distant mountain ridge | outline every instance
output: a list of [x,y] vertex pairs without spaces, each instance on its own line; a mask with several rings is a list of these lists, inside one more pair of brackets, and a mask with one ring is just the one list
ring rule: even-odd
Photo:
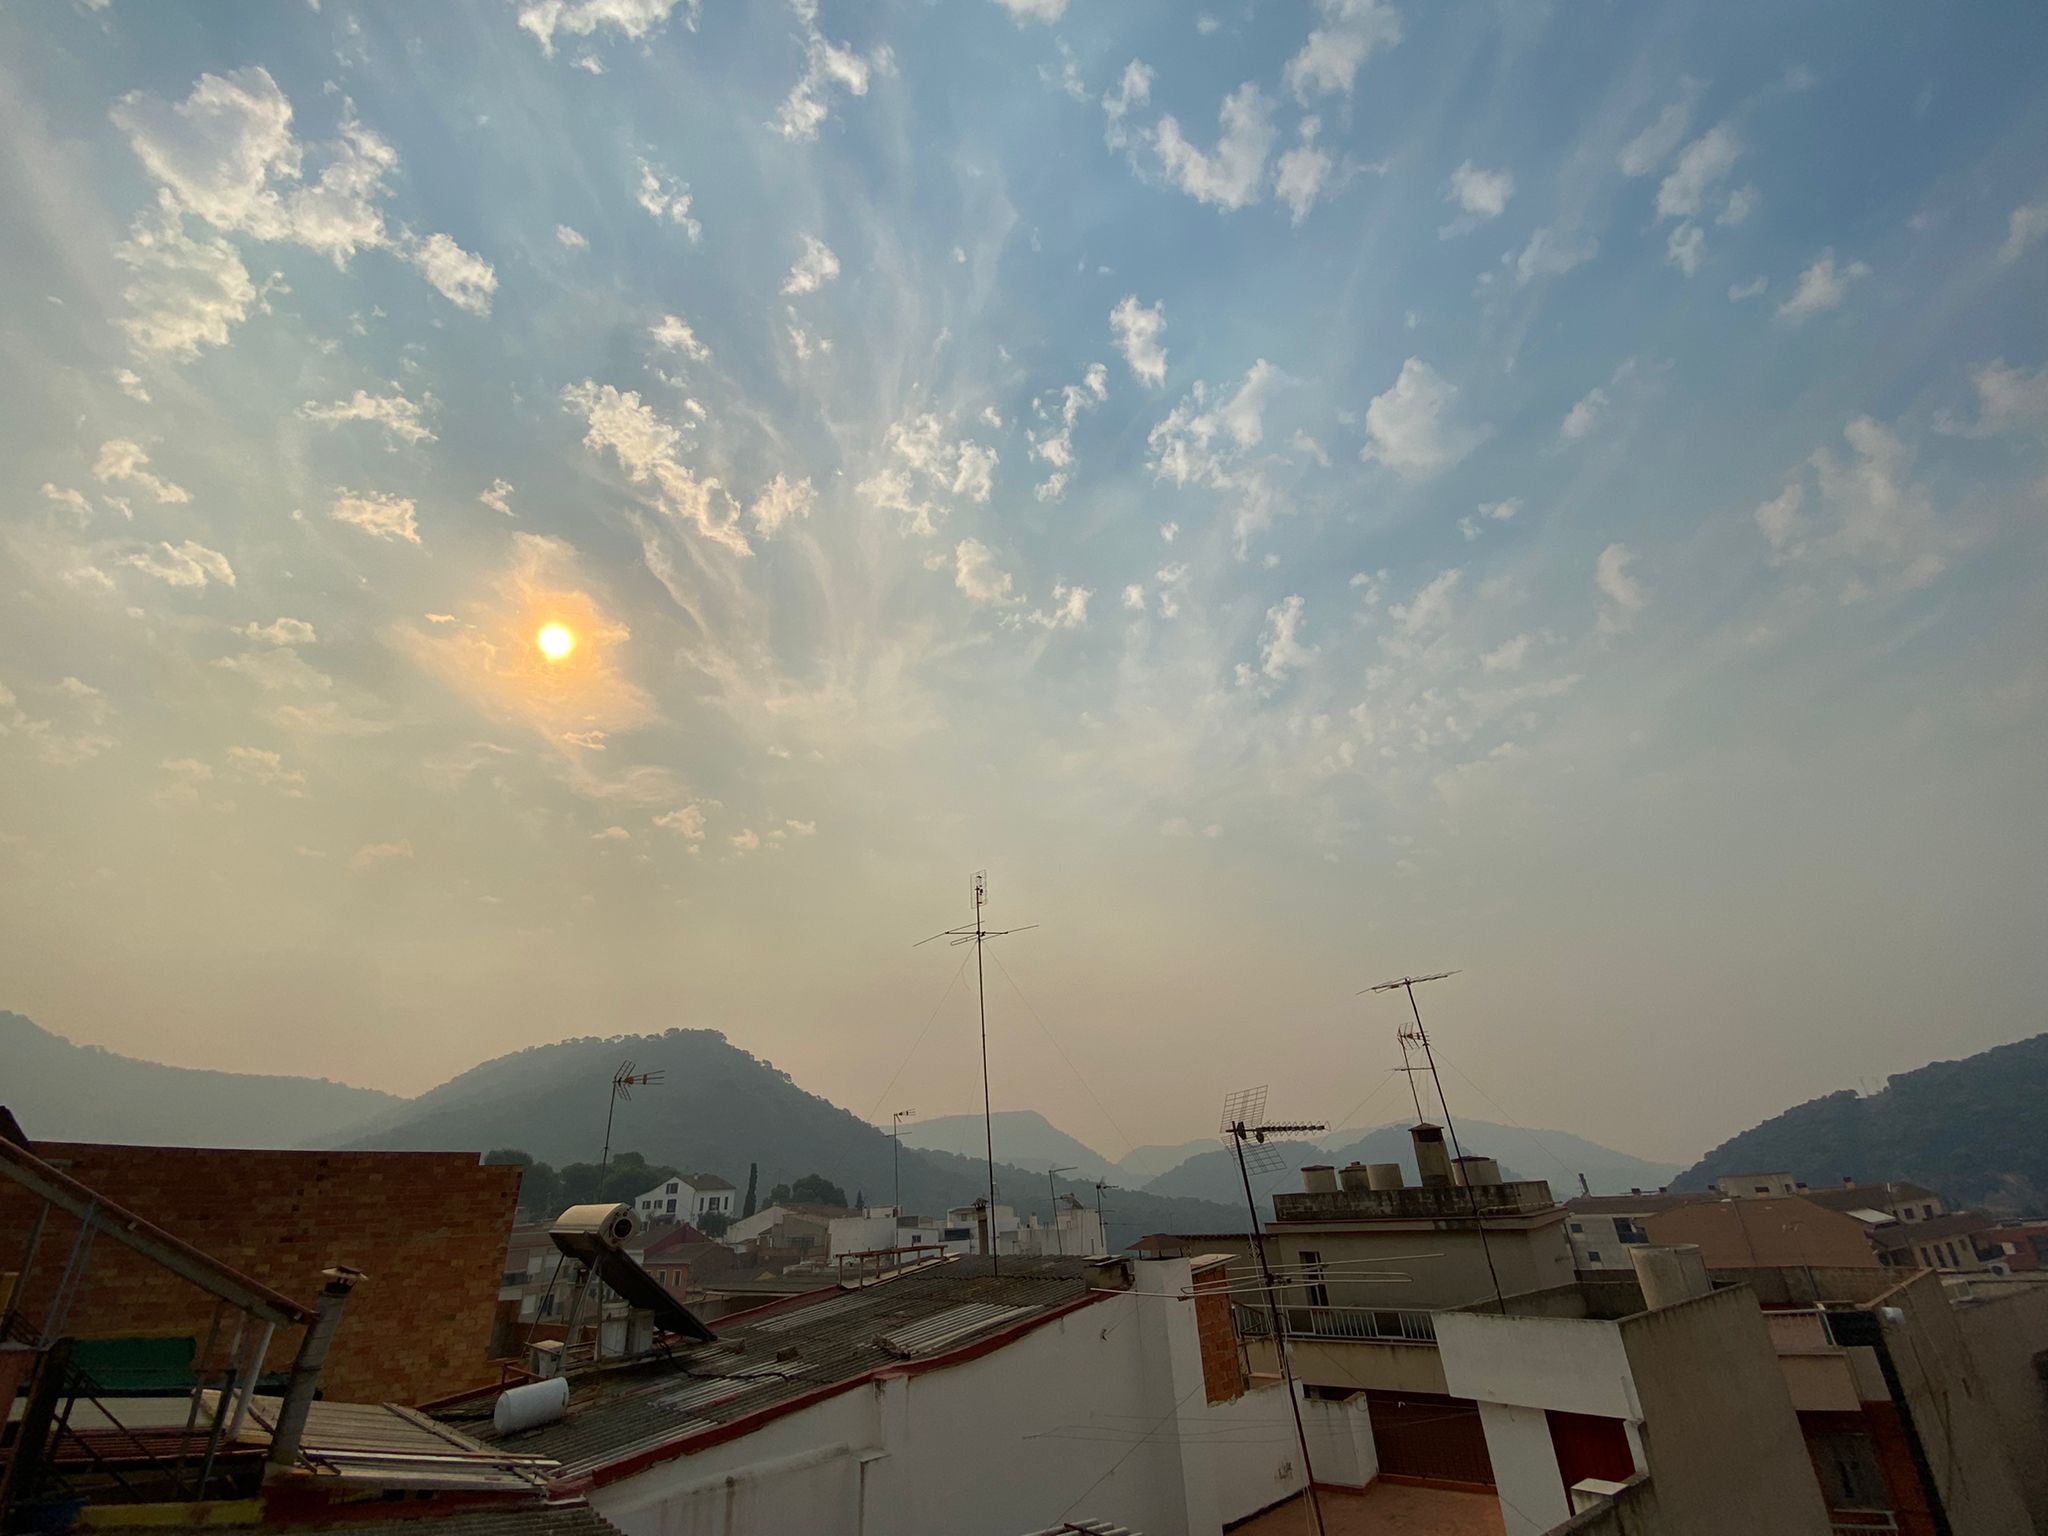
[[2048,1034],[2041,1034],[1955,1061],[1940,1061],[1889,1077],[1886,1088],[1867,1098],[1845,1089],[1796,1106],[1716,1147],[1674,1182],[1679,1189],[1704,1189],[1718,1176],[1738,1172],[1785,1171],[1818,1187],[1848,1176],[1864,1182],[1902,1177],[1926,1185],[1953,1202],[2007,1215],[2048,1212]]
[[0,1096],[33,1138],[149,1145],[220,1145],[264,1149],[290,1148],[349,1131],[375,1114],[407,1102],[394,1095],[319,1079],[235,1073],[169,1066],[66,1040],[19,1014],[0,1009]]

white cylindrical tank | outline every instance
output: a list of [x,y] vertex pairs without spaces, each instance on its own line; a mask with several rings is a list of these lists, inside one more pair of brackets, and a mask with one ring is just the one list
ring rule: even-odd
[[1330,1165],[1308,1165],[1301,1169],[1304,1192],[1312,1194],[1335,1193],[1340,1188],[1336,1170]]
[[565,1415],[569,1399],[569,1382],[565,1376],[508,1389],[498,1397],[493,1410],[493,1428],[496,1433],[503,1434],[551,1423]]
[[605,1246],[616,1249],[624,1247],[640,1230],[640,1221],[630,1205],[622,1204],[594,1203],[574,1206],[564,1210],[552,1225],[551,1231],[555,1233],[595,1236]]
[[1369,1188],[1368,1172],[1365,1163],[1353,1161],[1339,1171],[1339,1180],[1341,1188],[1345,1191],[1363,1191]]
[[1368,1187],[1375,1191],[1399,1190],[1404,1188],[1404,1176],[1400,1163],[1373,1163],[1367,1167]]

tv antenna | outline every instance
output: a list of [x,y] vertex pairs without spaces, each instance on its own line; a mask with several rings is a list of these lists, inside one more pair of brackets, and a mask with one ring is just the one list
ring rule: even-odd
[[635,1063],[630,1059],[623,1062],[611,1078],[606,1130],[600,1164],[601,1171],[607,1166],[616,1105],[620,1099],[631,1100],[631,1088],[659,1085],[664,1079],[665,1073],[659,1069],[642,1072],[635,1072]]
[[1048,1180],[1051,1217],[1057,1252],[1064,1257],[1064,1239],[1058,1228],[1058,1194],[1056,1180],[1058,1174],[1076,1171],[1073,1166],[1056,1166],[1048,1169]]
[[1321,1536],[1324,1529],[1275,1280],[1266,1251],[1264,1230],[1252,1191],[1251,1174],[1254,1169],[1263,1175],[1278,1171],[1286,1159],[1283,1149],[1269,1138],[1315,1134],[1327,1129],[1322,1123],[1271,1122],[1264,1119],[1268,1088],[1264,1085],[1231,1093],[1224,1100],[1220,1134],[1232,1143],[1238,1163],[1251,1226],[1252,1245],[1267,1302],[1272,1333],[1290,1403],[1314,1533]]
[[[1449,978],[1460,973],[1456,969],[1446,972],[1406,976],[1387,981],[1362,990],[1357,995],[1403,991],[1410,1004],[1413,1026],[1402,1026],[1397,1033],[1404,1053],[1404,1070],[1410,1070],[1411,1092],[1414,1088],[1413,1069],[1405,1067],[1410,1046],[1419,1047],[1424,1056],[1427,1070],[1432,1079],[1450,1138],[1456,1167],[1464,1168],[1463,1153],[1433,1055],[1433,1050],[1414,995],[1414,987]],[[1493,1260],[1476,1194],[1468,1178],[1464,1184],[1469,1209],[1474,1217],[1499,1311],[1506,1316],[1504,1296]],[[1418,1120],[1422,1116],[1417,1096]]]
[[1109,1251],[1108,1244],[1106,1219],[1103,1208],[1103,1194],[1108,1189],[1117,1187],[1105,1180],[1098,1180],[1093,1183],[1098,1221],[1105,1252]]
[[991,1261],[991,1275],[999,1274],[995,1168],[992,1132],[992,1108],[989,1082],[983,949],[988,940],[1030,930],[1039,925],[1033,924],[1007,930],[987,930],[982,915],[988,899],[986,871],[976,871],[972,878],[973,924],[947,929],[918,942],[913,948],[944,938],[952,948],[971,943],[975,946],[978,1015],[979,1019],[988,1183],[988,1255]]
[[900,1184],[900,1126],[903,1120],[915,1115],[917,1111],[912,1108],[892,1112],[892,1124],[891,1129],[895,1215],[901,1217]]

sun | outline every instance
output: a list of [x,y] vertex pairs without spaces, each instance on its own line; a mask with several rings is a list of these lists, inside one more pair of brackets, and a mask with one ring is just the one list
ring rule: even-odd
[[543,655],[550,661],[559,661],[567,657],[575,648],[577,636],[565,625],[558,622],[546,623],[537,633],[536,642]]

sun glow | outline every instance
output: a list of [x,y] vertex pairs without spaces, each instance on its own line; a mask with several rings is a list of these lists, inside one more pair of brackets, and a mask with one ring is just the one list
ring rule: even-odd
[[567,657],[575,648],[576,638],[573,632],[565,625],[558,622],[551,622],[540,628],[535,641],[543,655],[550,661],[558,661]]

